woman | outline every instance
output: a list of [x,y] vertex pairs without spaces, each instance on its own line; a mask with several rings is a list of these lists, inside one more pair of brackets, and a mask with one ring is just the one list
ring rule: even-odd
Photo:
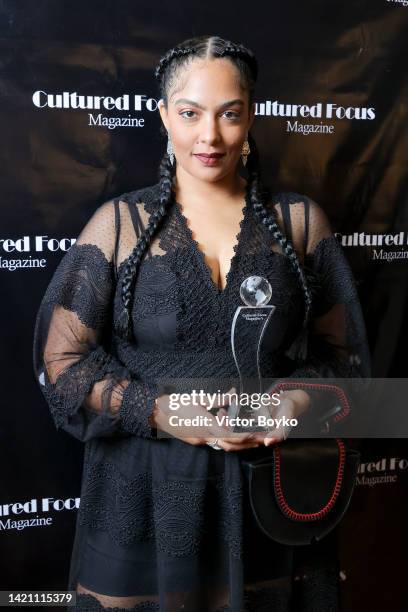
[[[338,592],[338,570],[334,535],[299,550],[270,541],[255,526],[242,476],[241,461],[253,453],[272,452],[264,446],[283,439],[277,430],[273,435],[242,433],[233,436],[227,427],[202,426],[197,434],[169,426],[169,391],[192,393],[192,388],[218,389],[237,374],[230,343],[231,321],[240,301],[239,292],[242,281],[251,275],[264,276],[272,286],[277,325],[264,338],[261,362],[263,377],[364,375],[368,362],[361,314],[350,271],[322,210],[310,198],[294,193],[271,195],[261,182],[255,143],[249,132],[254,118],[253,94],[257,73],[257,60],[247,48],[220,38],[206,36],[188,40],[165,54],[155,71],[160,83],[160,114],[168,135],[167,153],[161,162],[159,183],[121,195],[99,206],[59,265],[41,303],[35,330],[33,366],[56,425],[86,443],[80,505],[68,588],[77,591],[77,610],[105,608],[166,611],[269,610],[336,610]],[[295,417],[307,413],[311,397],[301,390],[286,393],[286,406]],[[180,410],[183,415],[213,415],[204,402],[191,403]],[[247,179],[241,177],[242,163],[247,167]],[[225,412],[220,402],[213,408]]]

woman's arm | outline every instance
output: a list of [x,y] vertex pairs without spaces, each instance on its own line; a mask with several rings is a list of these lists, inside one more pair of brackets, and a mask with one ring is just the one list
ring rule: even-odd
[[157,392],[156,386],[137,379],[104,345],[103,340],[112,323],[114,277],[113,256],[116,235],[115,228],[113,201],[107,201],[99,207],[83,229],[79,237],[60,262],[46,290],[37,313],[34,335],[33,360],[36,379],[47,402],[57,429],[63,429],[83,442],[96,437],[138,435],[144,437],[157,437],[151,419]]
[[[286,205],[289,210],[293,244],[306,273],[307,282],[312,289],[313,302],[306,341],[307,353],[305,360],[293,360],[293,372],[283,381],[287,383],[286,389],[299,387],[296,391],[290,391],[298,413],[305,412],[306,417],[321,417],[331,408],[328,404],[338,403],[338,398],[330,391],[304,389],[304,395],[298,396],[301,385],[296,379],[312,384],[314,379],[326,378],[337,379],[341,388],[343,379],[369,376],[370,362],[364,323],[354,279],[341,246],[333,234],[327,216],[318,204],[306,196],[291,194],[299,197],[292,197],[289,202],[282,202],[278,210],[278,220],[282,223],[281,207]],[[348,415],[346,409],[327,419],[329,428],[333,428]],[[351,408],[351,395],[345,394],[345,400]],[[288,352],[293,356],[293,346]]]

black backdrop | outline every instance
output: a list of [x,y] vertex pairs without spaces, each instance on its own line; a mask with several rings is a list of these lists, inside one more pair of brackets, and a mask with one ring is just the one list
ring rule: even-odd
[[[247,3],[241,0],[195,3],[179,0],[175,2],[44,0],[32,1],[0,0],[1,186],[0,274],[2,286],[0,307],[2,395],[0,430],[1,487],[0,492],[0,589],[65,589],[80,483],[83,447],[74,438],[54,430],[47,408],[34,379],[31,354],[34,319],[40,301],[57,263],[97,206],[114,195],[156,182],[156,168],[166,145],[161,135],[153,70],[160,56],[175,43],[197,34],[216,34],[246,44],[256,52],[261,67],[253,132],[262,156],[265,179],[275,191],[286,189],[308,194],[327,211],[354,271],[366,319],[375,377],[405,377],[408,232],[406,196],[406,52],[408,4],[405,0],[321,0]],[[405,610],[404,574],[407,537],[405,514],[408,456],[405,439],[363,440],[363,465],[350,510],[341,528],[343,610],[377,610],[392,602],[392,611]],[[97,96],[110,96],[112,109],[77,108],[78,96],[95,105]],[[293,105],[304,105],[301,117]],[[58,104],[64,91],[66,104]],[[128,95],[129,110],[122,107]]]

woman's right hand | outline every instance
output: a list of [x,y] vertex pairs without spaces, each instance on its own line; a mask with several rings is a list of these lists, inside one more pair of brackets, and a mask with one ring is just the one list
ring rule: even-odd
[[[174,437],[176,437],[187,443],[194,445],[201,445],[217,440],[217,445],[227,452],[232,451],[237,451],[260,446],[260,440],[255,438],[254,434],[250,432],[246,433],[232,432],[230,428],[218,424],[213,414],[208,410],[206,405],[193,403],[192,401],[186,405],[179,405],[176,411],[170,409],[169,395],[165,394],[157,398],[156,406],[153,412],[151,420],[152,425]],[[201,417],[202,425],[186,425],[182,424],[178,425],[171,424],[169,420],[171,416],[176,416],[180,419],[190,419],[196,417]],[[216,404],[211,407],[217,409],[220,415],[226,413],[225,408],[226,404]],[[234,390],[230,389],[230,393]]]

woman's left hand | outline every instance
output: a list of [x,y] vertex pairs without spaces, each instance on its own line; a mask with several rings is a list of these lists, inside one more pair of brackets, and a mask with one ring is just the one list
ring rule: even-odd
[[[279,393],[281,399],[279,405],[271,412],[270,417],[276,419],[286,417],[287,420],[296,419],[310,407],[310,397],[304,390],[292,390]],[[266,433],[262,432],[253,432],[254,440],[257,440],[267,446],[284,441],[287,438],[292,427],[288,425],[285,427],[279,427]],[[218,414],[227,414],[226,410],[222,408]]]
[[[274,412],[273,417],[278,419],[285,416],[287,420],[296,419],[310,407],[310,397],[304,390],[292,390],[290,391],[285,391],[280,393],[281,401]],[[268,432],[264,438],[264,442],[265,446],[284,441],[289,435],[292,426],[288,425]]]

